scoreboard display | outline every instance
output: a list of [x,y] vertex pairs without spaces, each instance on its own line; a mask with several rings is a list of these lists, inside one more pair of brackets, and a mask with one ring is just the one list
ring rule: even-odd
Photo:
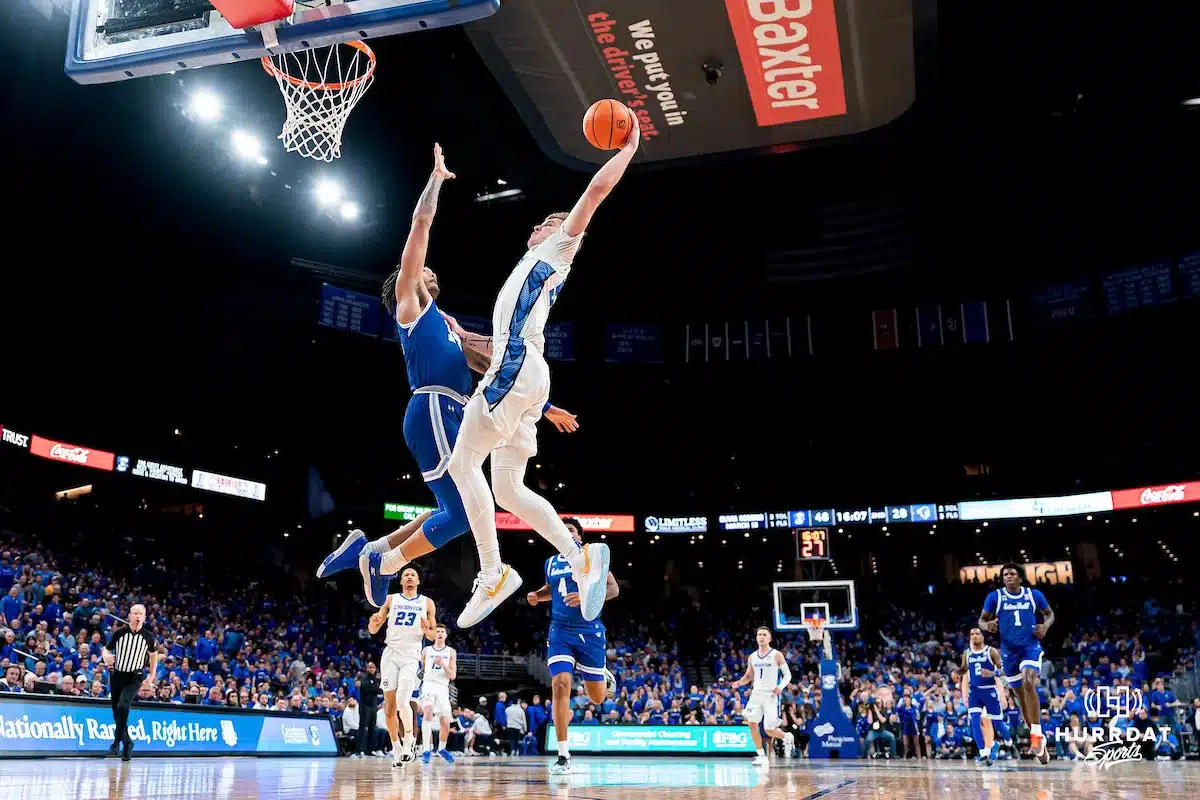
[[816,528],[814,529],[799,529],[795,531],[798,560],[827,560],[831,558],[829,547],[829,530],[824,528]]

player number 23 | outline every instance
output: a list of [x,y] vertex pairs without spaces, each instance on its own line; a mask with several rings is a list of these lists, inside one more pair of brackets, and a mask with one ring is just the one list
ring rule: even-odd
[[411,612],[399,611],[395,619],[395,624],[398,626],[412,626],[415,622],[417,615],[415,612]]

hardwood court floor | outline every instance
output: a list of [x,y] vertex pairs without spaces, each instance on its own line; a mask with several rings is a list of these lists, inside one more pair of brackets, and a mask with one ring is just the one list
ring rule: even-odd
[[982,768],[959,762],[840,762],[792,761],[769,770],[754,769],[747,760],[659,758],[575,758],[572,776],[551,778],[546,771],[546,759],[473,758],[393,770],[386,759],[142,758],[124,764],[115,759],[0,760],[0,798],[16,800],[90,800],[94,798],[137,798],[141,800],[275,800],[279,798],[318,798],[334,800],[459,800],[470,798],[550,798],[554,800],[816,800],[907,798],[1048,800],[1089,798],[1200,798],[1200,763],[1159,761],[1117,765],[1110,769],[1056,761],[1042,768],[1030,762]]

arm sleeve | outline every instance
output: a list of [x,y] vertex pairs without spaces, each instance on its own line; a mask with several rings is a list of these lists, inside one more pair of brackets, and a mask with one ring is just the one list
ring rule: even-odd
[[542,414],[544,415],[552,406],[551,402],[547,401],[544,405],[542,409]]
[[786,658],[783,658],[780,668],[782,681],[781,684],[785,687],[791,683],[792,675]]

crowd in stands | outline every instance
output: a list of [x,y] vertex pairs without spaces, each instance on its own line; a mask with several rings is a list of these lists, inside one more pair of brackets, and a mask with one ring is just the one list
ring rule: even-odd
[[[142,687],[141,701],[224,706],[330,715],[340,730],[360,740],[355,750],[363,755],[388,749],[380,708],[375,692],[373,659],[379,648],[366,631],[366,609],[360,604],[314,604],[299,594],[283,597],[251,581],[212,593],[191,580],[184,562],[146,561],[119,574],[81,557],[67,561],[34,541],[3,533],[0,546],[0,692],[39,691],[79,697],[106,698],[110,679],[100,653],[116,623],[139,601],[162,654],[152,687]],[[1041,696],[1044,729],[1083,731],[1069,742],[1052,737],[1058,757],[1082,757],[1089,751],[1087,697],[1099,687],[1140,687],[1146,700],[1145,718],[1170,729],[1160,753],[1178,757],[1197,727],[1200,699],[1180,703],[1172,687],[1195,670],[1200,641],[1195,597],[1184,592],[1182,602],[1131,600],[1138,593],[1126,590],[1103,604],[1093,602],[1078,607],[1095,609],[1050,632]],[[873,631],[835,638],[836,659],[845,668],[838,698],[858,728],[866,752],[891,757],[966,758],[972,753],[966,706],[953,677],[983,599],[975,597],[970,605],[885,609]],[[742,724],[748,689],[734,691],[729,684],[743,675],[762,609],[748,613],[705,616],[712,680],[705,687],[685,669],[674,618],[637,621],[624,616],[609,625],[609,666],[616,680],[615,691],[602,704],[591,704],[580,687],[572,701],[574,725]],[[526,695],[457,709],[449,748],[465,752],[537,753],[542,747],[551,712],[549,696]],[[803,635],[778,637],[773,644],[789,661],[795,681],[782,691],[783,722],[803,755],[818,708],[829,699],[820,687],[817,648]],[[456,632],[459,653],[526,654],[546,626],[545,612],[516,608],[469,631]],[[1017,736],[1014,753],[1028,740],[1024,724],[1010,698],[1006,714]],[[448,616],[459,598],[450,587],[439,587],[439,617]]]

